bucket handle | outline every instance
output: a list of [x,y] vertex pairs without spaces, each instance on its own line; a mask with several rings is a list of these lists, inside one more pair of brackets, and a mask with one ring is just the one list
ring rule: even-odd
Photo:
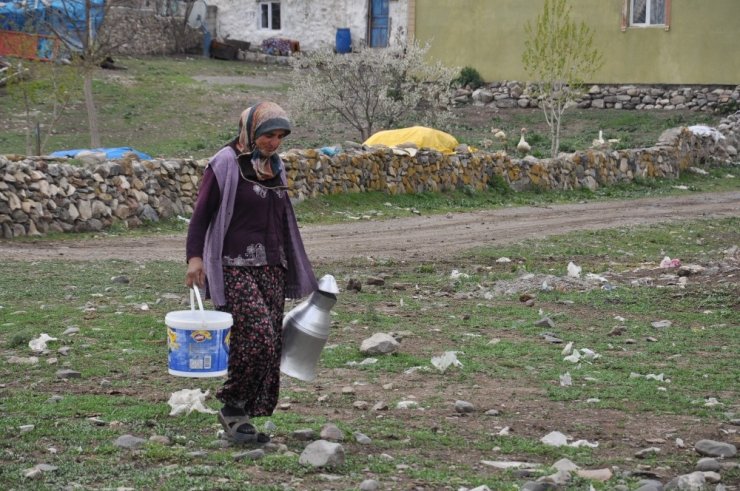
[[196,300],[197,298],[197,302],[200,312],[202,321],[205,325],[205,315],[204,308],[200,293],[198,287],[194,287],[190,289],[190,299],[191,311],[195,311],[195,307],[194,296]]

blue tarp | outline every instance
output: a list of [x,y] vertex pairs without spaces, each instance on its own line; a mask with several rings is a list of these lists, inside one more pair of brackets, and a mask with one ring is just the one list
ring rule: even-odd
[[[32,0],[23,5],[16,2],[0,3],[0,30],[52,36],[59,36],[67,48],[78,51],[82,46],[81,36],[86,36],[87,17],[86,0],[50,0],[45,3],[39,0]],[[90,13],[92,30],[95,34],[104,20],[105,0],[88,0],[90,5]],[[43,52],[52,48],[40,42],[38,58],[50,58],[50,53]]]
[[51,153],[50,156],[55,157],[64,157],[73,158],[77,156],[77,154],[83,151],[88,151],[92,152],[105,153],[107,159],[111,160],[120,159],[127,153],[131,152],[137,155],[140,160],[153,160],[153,158],[147,154],[134,149],[130,147],[117,147],[115,148],[106,148],[84,149],[62,150]]

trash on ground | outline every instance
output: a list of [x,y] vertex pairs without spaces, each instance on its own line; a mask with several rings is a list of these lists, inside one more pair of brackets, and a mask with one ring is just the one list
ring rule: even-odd
[[558,431],[553,431],[540,439],[541,442],[546,445],[558,447],[563,446],[568,446],[576,448],[584,446],[592,448],[598,448],[598,442],[593,443],[586,440],[578,440],[572,443],[568,443],[569,437]]
[[432,357],[431,361],[432,365],[436,368],[441,372],[445,372],[450,366],[463,367],[463,365],[457,358],[457,353],[461,353],[454,351],[447,351],[440,356],[436,357]]
[[681,266],[681,261],[678,259],[672,259],[668,256],[665,256],[661,262],[660,263],[660,267],[663,268],[668,268],[677,267]]
[[572,378],[569,372],[567,372],[564,374],[559,376],[560,380],[560,386],[566,387],[568,386],[572,386]]
[[169,416],[179,416],[185,414],[189,414],[193,411],[209,414],[215,414],[216,411],[205,406],[204,403],[209,394],[209,390],[203,393],[200,389],[182,389],[171,394],[170,398],[168,402],[172,409]]
[[571,261],[571,262],[568,263],[567,270],[568,276],[574,278],[579,278],[581,273],[582,268]]
[[44,352],[47,348],[47,342],[52,341],[56,341],[57,338],[52,337],[45,333],[41,333],[38,337],[33,339],[29,341],[28,345],[31,350],[35,352]]

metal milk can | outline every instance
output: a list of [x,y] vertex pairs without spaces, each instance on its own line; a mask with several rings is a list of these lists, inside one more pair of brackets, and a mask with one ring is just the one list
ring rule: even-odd
[[312,293],[307,300],[297,306],[285,315],[283,323],[283,346],[280,370],[287,375],[305,381],[312,381],[316,375],[315,370],[322,350],[327,340],[331,322],[330,317],[330,310],[336,304],[339,291],[335,278],[327,274],[318,281],[318,290]]

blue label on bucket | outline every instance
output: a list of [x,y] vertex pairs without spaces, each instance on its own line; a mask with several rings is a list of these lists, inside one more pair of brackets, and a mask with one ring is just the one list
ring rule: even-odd
[[173,371],[191,373],[223,372],[227,369],[230,337],[230,328],[215,330],[204,330],[180,329],[168,326],[167,330],[168,336],[168,357],[169,369]]

